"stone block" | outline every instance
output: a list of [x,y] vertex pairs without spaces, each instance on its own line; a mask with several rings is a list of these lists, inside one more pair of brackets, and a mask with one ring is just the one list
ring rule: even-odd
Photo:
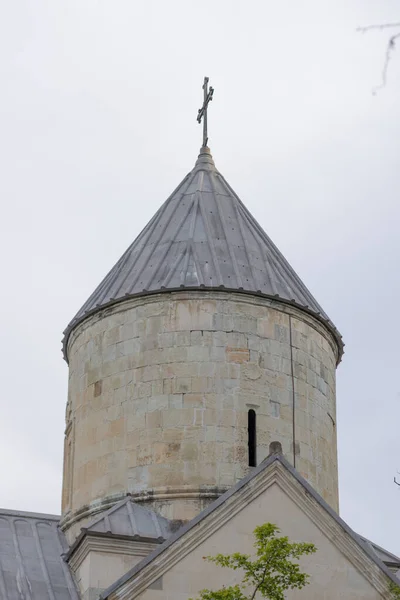
[[226,360],[226,351],[225,347],[221,346],[216,346],[211,348],[210,353],[210,358],[212,361],[223,362]]
[[216,331],[212,333],[212,345],[218,347],[222,346],[223,347],[227,345],[227,336],[228,334],[224,331]]
[[257,328],[255,333],[262,337],[267,338],[274,338],[275,330],[275,324],[270,315],[266,315],[265,317],[261,317],[257,319]]
[[183,407],[183,394],[177,393],[176,394],[172,393],[168,396],[168,408],[173,409],[179,409]]
[[146,428],[150,430],[154,428],[161,427],[161,410],[155,410],[152,412],[148,412],[145,416],[146,421],[145,422]]
[[211,425],[209,425],[205,428],[204,439],[205,442],[211,442],[216,441],[218,429],[215,423]]
[[208,426],[211,425],[217,425],[218,423],[218,413],[216,409],[210,409],[206,408],[204,412],[204,425]]
[[139,466],[143,466],[151,464],[153,461],[153,449],[152,444],[148,443],[148,444],[141,443],[137,450],[137,465]]
[[216,308],[216,303],[211,301],[199,303],[192,301],[185,301],[181,302],[176,302],[175,311],[175,331],[186,330],[184,331],[216,329],[213,326],[213,318]]
[[191,392],[192,386],[192,379],[189,377],[178,377],[172,380],[173,384],[172,389],[173,393],[176,393],[181,394]]
[[177,345],[176,344],[176,333],[174,332],[169,331],[167,332],[159,332],[157,333],[158,341],[158,347],[161,348],[165,348],[173,346]]
[[216,371],[216,363],[212,362],[202,362],[197,365],[196,363],[197,371],[197,373],[193,373],[193,375],[197,375],[197,374],[201,377],[212,377],[215,375]]
[[119,418],[110,422],[109,421],[107,435],[112,436],[120,436],[124,434],[125,430],[125,419],[123,418]]
[[232,347],[228,346],[226,349],[226,357],[227,361],[237,363],[242,363],[250,361],[250,352],[247,348],[239,347]]
[[197,461],[199,457],[199,450],[198,443],[192,442],[185,442],[181,444],[181,451],[180,456],[183,461]]
[[191,393],[208,393],[213,391],[213,378],[201,377],[191,377]]
[[187,438],[184,428],[174,429],[176,428],[173,428],[169,429],[163,429],[161,430],[162,434],[161,438],[163,442],[182,441]]
[[126,423],[127,431],[131,431],[143,429],[146,425],[145,421],[146,415],[146,413],[139,414],[135,413],[130,413],[125,417]]
[[185,393],[187,394],[183,394],[183,407],[188,408],[204,408],[206,403],[205,400],[205,396],[202,394]]
[[232,316],[220,313],[219,313],[212,315],[213,319],[212,317],[211,329],[221,331],[227,332],[231,332],[234,328],[234,321]]
[[218,411],[218,424],[222,426],[227,427],[229,426],[234,427],[236,424],[236,410],[222,409]]
[[161,378],[157,380],[152,382],[152,388],[151,390],[152,396],[158,396],[163,395],[163,378]]
[[180,332],[182,331],[180,331],[175,334],[175,346],[181,347],[190,346],[191,342],[190,336],[190,332],[186,331]]
[[156,464],[163,463],[170,463],[175,460],[181,459],[181,443],[174,441],[169,443],[163,442],[159,442],[155,443],[153,448],[154,450],[154,461]]
[[193,423],[194,414],[192,409],[184,408],[171,408],[162,412],[162,425],[164,428],[179,427],[190,425]]
[[190,361],[202,362],[210,360],[210,348],[206,346],[192,346],[187,349],[187,360]]

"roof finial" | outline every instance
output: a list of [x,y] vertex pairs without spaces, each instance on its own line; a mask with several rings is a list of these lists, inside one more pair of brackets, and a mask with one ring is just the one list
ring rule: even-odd
[[203,147],[207,146],[208,139],[207,126],[207,110],[209,102],[213,99],[214,88],[210,86],[210,88],[208,91],[208,86],[209,78],[205,76],[203,86],[204,94],[204,98],[203,105],[198,111],[197,120],[200,124],[202,119],[204,116],[203,123]]

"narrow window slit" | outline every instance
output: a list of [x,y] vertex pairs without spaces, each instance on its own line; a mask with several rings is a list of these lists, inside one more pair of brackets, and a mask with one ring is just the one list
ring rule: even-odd
[[251,409],[248,412],[248,463],[250,467],[255,467],[257,463],[256,462],[256,414],[255,410]]

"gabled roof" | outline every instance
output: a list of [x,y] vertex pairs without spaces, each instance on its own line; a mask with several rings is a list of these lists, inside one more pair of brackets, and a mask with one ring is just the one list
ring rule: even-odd
[[340,356],[343,348],[342,338],[329,318],[300,279],[215,166],[208,148],[203,147],[194,168],[184,179],[162,206],[85,303],[65,330],[64,347],[65,356],[68,337],[73,328],[86,317],[102,308],[130,297],[184,289],[215,289],[254,294],[272,298],[295,305],[310,312],[327,325],[337,340]]
[[48,598],[54,600],[78,600],[78,594],[68,567],[62,556],[68,547],[65,539],[58,527],[59,516],[0,509],[0,598],[6,600],[43,600]]
[[[158,568],[164,564],[163,554],[173,547],[178,541],[187,536],[199,525],[225,504],[228,510],[232,511],[234,496],[247,487],[251,487],[261,475],[266,477],[269,469],[276,465],[280,466],[287,472],[300,484],[306,496],[310,496],[333,520],[339,529],[349,536],[355,547],[358,547],[361,554],[365,555],[394,583],[399,584],[399,581],[379,557],[368,541],[364,539],[352,530],[312,487],[281,454],[273,454],[224,494],[217,499],[186,525],[181,528],[173,535],[112,585],[99,596],[99,600],[110,600],[120,595],[122,587],[142,578],[144,570],[151,565]],[[188,548],[191,547],[188,540],[184,543]]]

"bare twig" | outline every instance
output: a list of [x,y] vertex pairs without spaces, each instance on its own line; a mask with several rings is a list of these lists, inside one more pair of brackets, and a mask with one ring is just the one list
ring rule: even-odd
[[378,30],[396,27],[400,27],[400,22],[398,23],[390,23],[384,24],[372,25],[360,27],[359,27],[355,30],[362,33],[364,33],[370,30],[378,29]]
[[[381,76],[381,81],[379,85],[375,86],[372,90],[374,96],[378,91],[386,86],[389,63],[393,53],[396,48],[396,41],[400,36],[400,32],[391,36],[388,41],[386,48],[383,66]],[[356,31],[363,33],[373,30],[382,30],[390,28],[400,28],[400,22],[396,23],[388,23],[375,25],[371,25],[357,28]]]
[[387,74],[390,60],[394,51],[396,47],[396,39],[400,37],[400,33],[397,33],[389,38],[388,43],[386,49],[383,67],[382,72],[381,83],[377,86],[373,88],[372,93],[375,95],[378,91],[386,86],[387,78]]

